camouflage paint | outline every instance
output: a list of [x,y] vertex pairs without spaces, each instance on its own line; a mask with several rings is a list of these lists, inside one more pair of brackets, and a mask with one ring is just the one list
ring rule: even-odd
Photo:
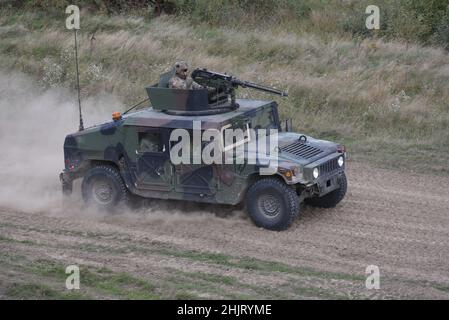
[[[215,115],[194,116],[171,115],[159,110],[150,108],[124,116],[121,120],[106,123],[67,136],[64,143],[65,167],[63,174],[64,181],[72,181],[83,176],[87,170],[99,163],[110,163],[117,166],[130,192],[145,197],[168,199],[179,199],[210,203],[237,204],[243,200],[247,187],[257,178],[261,164],[240,164],[202,165],[173,165],[170,160],[168,139],[172,130],[178,128],[192,129],[192,120],[201,121],[203,130],[212,128],[218,130],[226,124],[238,125],[244,122],[249,122],[251,127],[256,128],[263,123],[267,113],[271,114],[276,128],[281,129],[276,102],[242,99],[238,99],[239,109]],[[317,139],[297,133],[287,132],[279,132],[279,168],[276,174],[301,193],[301,198],[327,194],[339,187],[339,178],[345,167],[335,167],[335,162],[338,157],[344,157],[336,143]],[[139,152],[139,135],[146,132],[160,132],[165,148],[162,152]],[[311,173],[316,166],[330,171],[314,179]],[[285,173],[298,170],[300,174],[295,181],[287,177]],[[296,154],[295,148],[306,148],[307,153],[303,156]]]

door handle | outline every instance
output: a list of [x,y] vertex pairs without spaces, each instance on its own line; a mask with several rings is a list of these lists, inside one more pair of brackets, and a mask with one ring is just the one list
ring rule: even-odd
[[156,169],[155,172],[156,172],[158,176],[161,176],[165,173],[165,169],[162,167],[160,167]]

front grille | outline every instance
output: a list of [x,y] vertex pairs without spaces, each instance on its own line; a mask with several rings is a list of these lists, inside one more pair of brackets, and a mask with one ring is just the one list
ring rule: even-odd
[[339,169],[338,160],[339,159],[335,158],[319,166],[319,169],[320,175],[325,174],[331,173]]
[[281,151],[289,153],[302,158],[307,159],[311,158],[323,152],[323,151],[318,148],[308,145],[303,142],[297,141],[294,142],[286,146],[281,147]]

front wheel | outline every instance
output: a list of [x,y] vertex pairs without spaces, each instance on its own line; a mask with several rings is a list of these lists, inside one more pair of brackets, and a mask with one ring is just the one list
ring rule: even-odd
[[250,216],[253,221],[257,226],[276,231],[286,230],[292,223],[294,219],[299,213],[299,199],[296,191],[278,179],[270,177],[262,179],[254,183],[249,189],[246,196],[247,209]]
[[339,179],[340,187],[337,189],[321,197],[317,197],[313,198],[305,199],[305,203],[311,206],[322,208],[334,208],[337,204],[341,202],[345,196],[347,191],[347,181],[345,173],[343,172]]
[[86,204],[91,205],[100,209],[111,210],[121,205],[124,205],[128,203],[129,195],[125,184],[117,169],[112,166],[106,165],[101,165],[92,168],[88,171],[83,180],[82,187],[82,195]]

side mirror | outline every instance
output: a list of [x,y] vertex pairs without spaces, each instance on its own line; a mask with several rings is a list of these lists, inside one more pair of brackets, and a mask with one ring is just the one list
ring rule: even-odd
[[[290,118],[288,119],[287,119],[283,121],[282,120],[284,127],[285,125],[285,130],[282,131],[289,132],[293,131],[292,130],[292,119]],[[281,128],[282,130],[282,125],[281,124]]]

